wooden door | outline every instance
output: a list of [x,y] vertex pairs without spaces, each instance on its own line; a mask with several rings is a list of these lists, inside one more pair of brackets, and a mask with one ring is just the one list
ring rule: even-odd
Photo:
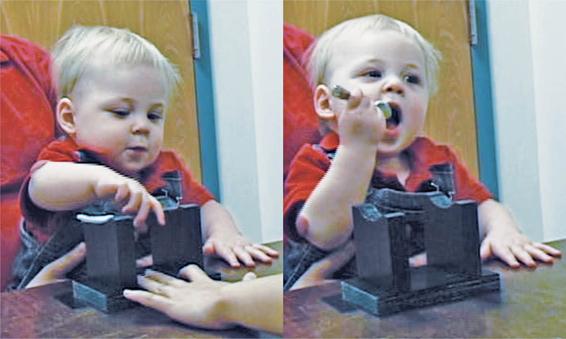
[[188,164],[197,180],[201,181],[201,171],[199,141],[195,95],[194,73],[192,57],[192,45],[189,4],[187,0],[132,0],[124,1],[118,0],[108,1],[34,0],[2,0],[0,4],[0,33],[5,34],[14,34],[39,44],[47,49],[73,24],[92,25],[103,25],[127,28],[154,43],[164,55],[177,65],[183,81],[171,103],[165,125],[165,147],[176,150]]
[[439,92],[430,100],[425,129],[425,133],[436,141],[453,146],[475,176],[478,177],[478,162],[471,61],[469,42],[469,29],[467,4],[466,0],[445,1],[441,0],[429,1],[400,1],[366,0],[351,1],[345,0],[328,0],[306,1],[284,0],[284,20],[317,36],[327,29],[347,19],[372,14],[384,14],[405,21],[416,29],[442,53],[443,58],[440,64],[439,83]]

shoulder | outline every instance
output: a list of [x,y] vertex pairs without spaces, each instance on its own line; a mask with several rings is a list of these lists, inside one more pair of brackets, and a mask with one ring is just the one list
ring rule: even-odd
[[80,157],[79,149],[75,142],[68,138],[53,141],[43,148],[38,157],[38,160],[58,161],[75,162],[80,162]]

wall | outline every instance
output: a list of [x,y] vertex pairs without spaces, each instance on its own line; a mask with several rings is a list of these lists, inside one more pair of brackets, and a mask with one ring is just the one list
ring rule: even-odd
[[544,241],[566,238],[566,227],[562,226],[566,219],[566,180],[563,176],[566,172],[566,107],[562,101],[566,96],[566,69],[564,59],[566,52],[566,40],[563,35],[566,25],[562,15],[566,12],[566,1],[535,1],[522,0],[518,1],[487,1],[490,46],[495,125],[499,167],[500,200],[510,208],[528,236],[535,240]]
[[264,242],[278,240],[282,238],[282,96],[282,31],[283,21],[282,3],[278,1],[256,1],[235,0],[231,1],[212,1],[208,3],[216,118],[220,191],[222,204],[230,210],[242,230],[251,240]]

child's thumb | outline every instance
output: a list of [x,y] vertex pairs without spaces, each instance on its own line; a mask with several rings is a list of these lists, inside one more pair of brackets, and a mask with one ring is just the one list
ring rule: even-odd
[[480,248],[480,256],[481,260],[485,260],[492,256],[491,246],[490,246],[489,242],[485,241],[483,241]]

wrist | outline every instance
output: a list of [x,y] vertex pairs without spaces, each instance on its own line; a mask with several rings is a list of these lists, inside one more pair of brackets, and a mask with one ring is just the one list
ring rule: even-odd
[[216,311],[217,319],[219,319],[220,324],[225,326],[234,325],[241,325],[241,314],[238,313],[238,308],[236,300],[237,292],[233,287],[238,283],[226,283],[219,289],[218,298],[216,305]]

